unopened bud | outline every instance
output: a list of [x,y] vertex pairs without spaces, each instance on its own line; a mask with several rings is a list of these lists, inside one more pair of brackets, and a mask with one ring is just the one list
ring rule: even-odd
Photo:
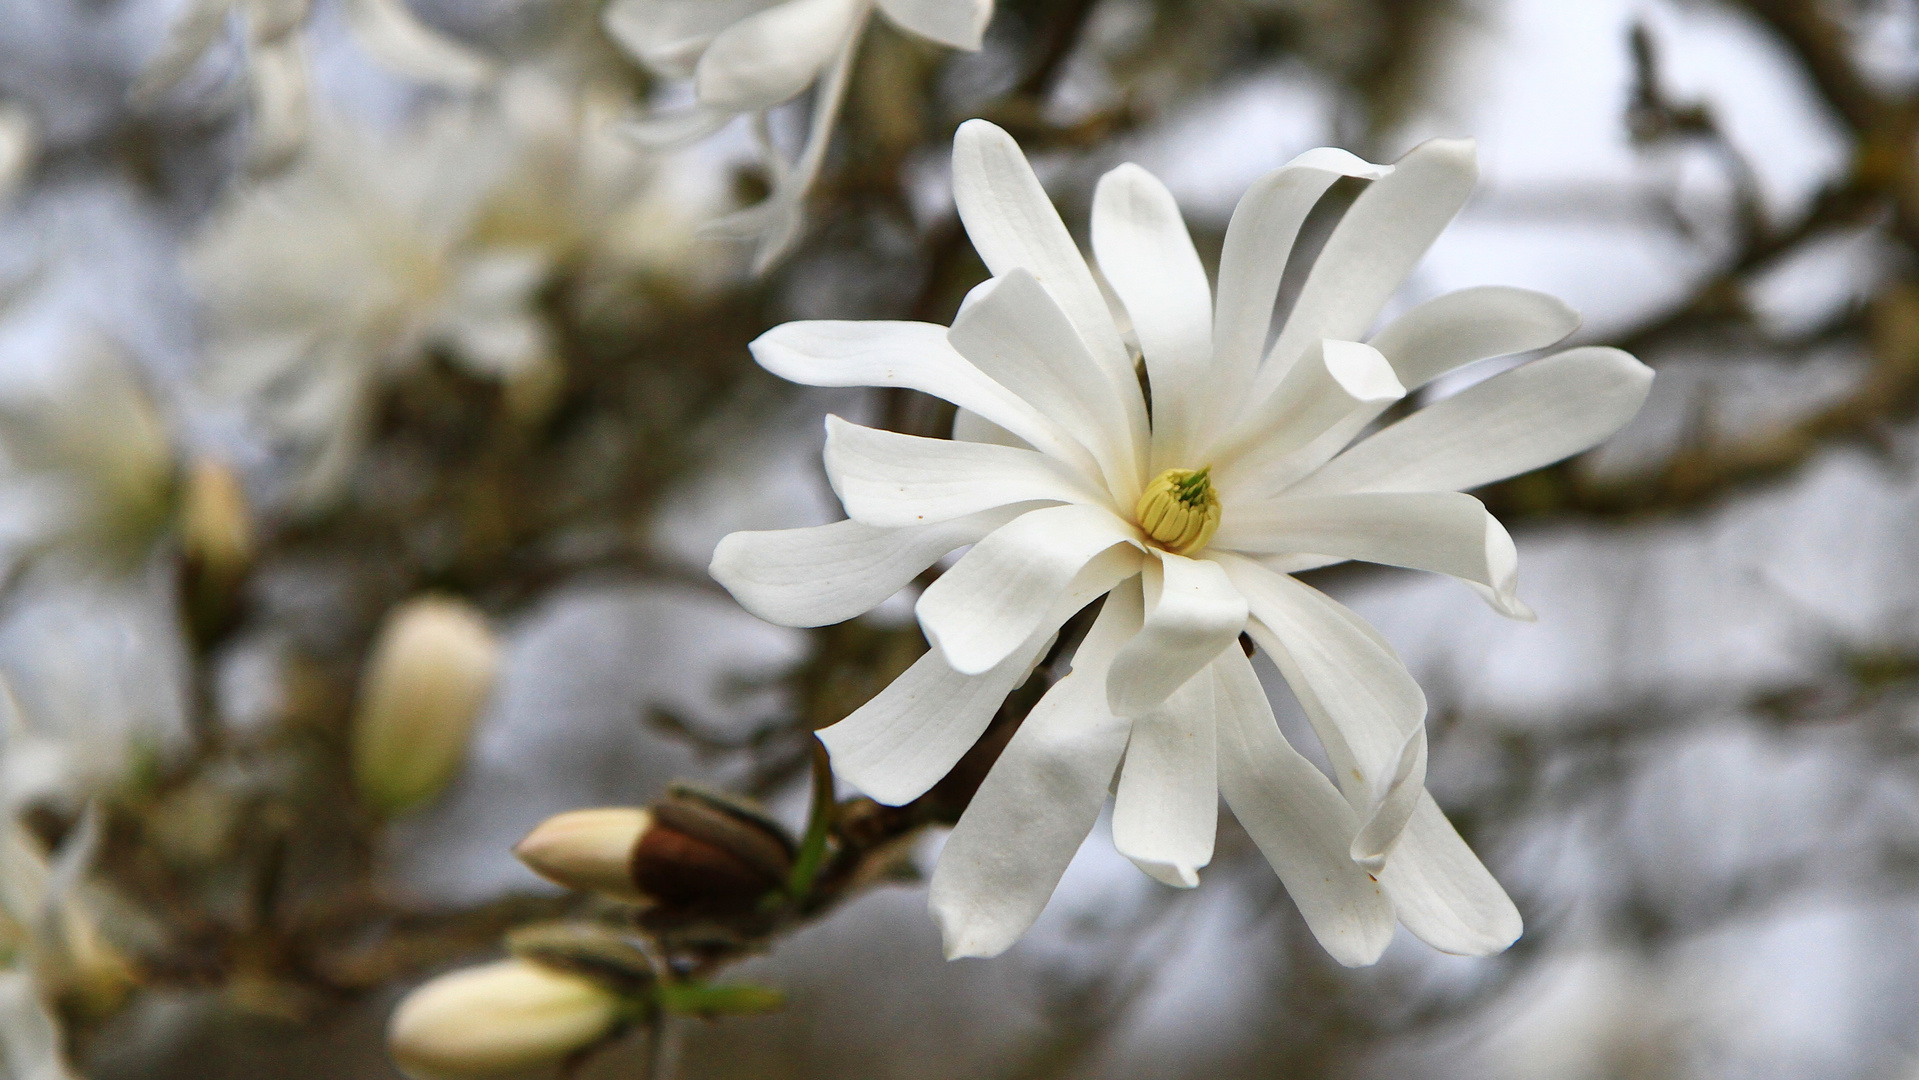
[[186,479],[180,516],[180,534],[187,596],[195,628],[204,641],[231,622],[239,586],[254,558],[251,518],[245,494],[237,475],[225,462],[204,457],[192,463]]
[[374,644],[361,687],[352,733],[354,779],[364,802],[386,816],[415,807],[440,794],[464,761],[473,726],[493,687],[499,667],[499,647],[481,614],[464,600],[431,596],[412,599],[393,609]]
[[626,807],[574,810],[559,814],[541,823],[513,849],[515,855],[541,876],[572,889],[596,892],[635,903],[646,900],[634,880],[634,855],[642,837],[654,823],[648,810]]
[[450,973],[416,988],[400,1003],[391,1020],[388,1034],[389,1052],[402,1071],[416,1080],[477,1080],[557,1061],[607,1036],[620,1018],[621,999],[594,980],[516,957]]
[[784,883],[794,860],[793,842],[776,822],[731,799],[681,785],[647,809],[613,808],[567,812],[540,824],[514,850],[533,870],[562,885],[667,908],[724,912],[750,908]]

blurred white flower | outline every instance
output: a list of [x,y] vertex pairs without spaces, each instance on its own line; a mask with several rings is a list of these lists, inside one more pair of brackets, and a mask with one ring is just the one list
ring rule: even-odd
[[[823,163],[865,22],[875,8],[905,32],[957,49],[977,50],[993,9],[992,0],[613,0],[604,13],[607,29],[641,64],[665,78],[691,78],[696,102],[690,109],[648,117],[631,128],[644,142],[668,146],[710,135],[740,113],[760,113],[760,134],[771,173],[772,189],[767,199],[716,224],[724,232],[759,238],[754,270],[761,271],[778,259],[797,238],[803,218],[803,201]],[[806,141],[796,160],[790,162],[771,145],[764,124],[764,112],[816,86]]]
[[4,205],[21,185],[32,165],[37,147],[38,137],[33,117],[23,106],[12,102],[0,101],[0,208]]
[[[1433,139],[1387,167],[1321,148],[1262,178],[1239,204],[1226,235],[1216,298],[1170,193],[1144,169],[1124,164],[1102,178],[1093,206],[1093,251],[1143,350],[1150,405],[1114,312],[1015,142],[994,125],[970,120],[955,138],[954,185],[960,216],[994,278],[971,294],[953,323],[813,322],[779,326],[753,343],[756,360],[778,375],[812,386],[909,386],[960,406],[954,441],[909,437],[828,418],[825,468],[851,519],[821,528],[729,535],[716,550],[711,571],[750,611],[787,626],[831,624],[873,608],[956,547],[972,548],[918,598],[917,617],[933,649],[871,702],[820,734],[841,776],[884,804],[922,795],[973,744],[1070,615],[1105,593],[1106,601],[1066,675],[1029,714],[950,837],[932,880],[931,906],[951,956],[997,955],[1033,923],[1096,817],[1117,768],[1115,846],[1155,879],[1190,888],[1211,857],[1221,794],[1267,856],[1325,948],[1349,966],[1375,961],[1399,922],[1439,950],[1476,956],[1503,950],[1521,932],[1518,911],[1426,793],[1425,698],[1388,643],[1350,611],[1289,574],[1351,558],[1436,571],[1463,579],[1505,615],[1531,617],[1514,594],[1516,553],[1508,535],[1467,490],[1586,450],[1622,426],[1643,402],[1652,373],[1618,349],[1574,348],[1495,377],[1347,445],[1409,390],[1473,360],[1547,347],[1573,331],[1578,317],[1555,298],[1514,288],[1472,288],[1421,304],[1361,344],[1387,299],[1463,203],[1477,175],[1471,142]],[[1326,241],[1277,340],[1265,349],[1282,272],[1301,224],[1322,193],[1345,176],[1371,180]],[[1272,656],[1306,710],[1336,774],[1330,781],[1285,741],[1239,638],[1246,632]]]
[[383,140],[332,126],[318,131],[308,155],[285,175],[240,191],[195,240],[187,262],[205,306],[209,345],[208,387],[218,396],[252,403],[277,438],[304,455],[295,498],[309,503],[337,491],[363,442],[372,392],[385,378],[410,369],[436,346],[473,373],[515,387],[550,385],[558,362],[538,297],[559,266],[619,269],[684,260],[690,230],[659,204],[648,156],[607,129],[617,107],[612,93],[561,87],[529,72],[505,80],[497,96],[474,107],[446,107],[399,137]]
[[97,336],[83,339],[63,372],[37,391],[0,399],[0,450],[6,455],[0,489],[14,506],[9,534],[0,541],[10,559],[30,558],[54,550],[122,568],[135,564],[171,519],[177,465],[166,424],[134,364],[111,343]]
[[97,916],[81,885],[100,842],[98,814],[88,809],[52,859],[22,824],[19,814],[35,790],[15,757],[30,739],[9,688],[0,680],[0,765],[0,877],[0,1044],[9,1075],[24,1080],[72,1080],[76,1075],[68,1065],[54,999],[71,994],[82,1004],[103,1009],[118,1001],[132,985],[132,970],[127,960],[100,936]]
[[[226,30],[230,16],[239,20],[253,125],[247,164],[258,175],[287,167],[305,146],[309,127],[309,75],[299,33],[309,13],[310,0],[186,0],[164,40],[129,93],[135,103],[151,103],[186,77]],[[346,14],[358,41],[379,63],[404,76],[455,89],[475,88],[493,75],[493,63],[421,24],[400,0],[346,0]]]

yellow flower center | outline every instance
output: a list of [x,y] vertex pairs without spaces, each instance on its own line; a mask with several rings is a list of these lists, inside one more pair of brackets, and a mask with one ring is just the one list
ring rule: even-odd
[[1175,554],[1186,555],[1204,548],[1216,532],[1221,518],[1221,503],[1210,482],[1210,465],[1197,470],[1169,469],[1161,473],[1146,489],[1136,506],[1136,518],[1140,527],[1153,539]]

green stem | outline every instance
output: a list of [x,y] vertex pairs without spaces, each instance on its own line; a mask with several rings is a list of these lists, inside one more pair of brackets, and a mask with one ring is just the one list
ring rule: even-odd
[[827,841],[837,810],[830,760],[825,747],[816,740],[813,747],[812,764],[812,804],[807,829],[788,879],[788,894],[796,904],[803,903],[808,897],[825,860]]

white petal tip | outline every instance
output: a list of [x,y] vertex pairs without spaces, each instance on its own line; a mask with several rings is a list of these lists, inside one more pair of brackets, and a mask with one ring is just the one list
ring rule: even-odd
[[1199,883],[1197,868],[1132,856],[1128,856],[1140,870],[1155,880],[1172,887],[1184,889],[1196,888]]
[[1323,342],[1322,354],[1327,371],[1342,388],[1357,401],[1372,404],[1396,401],[1404,397],[1406,392],[1390,363],[1378,350],[1367,344],[1328,339]]
[[944,958],[949,961],[971,958],[987,959],[1000,955],[1017,940],[1017,936],[1010,940],[1000,940],[1005,935],[991,933],[990,928],[977,925],[977,919],[969,918],[966,910],[956,910],[943,905],[937,899],[929,902],[929,913],[941,933]]
[[1354,864],[1372,875],[1377,875],[1385,866],[1389,852],[1361,850],[1356,842],[1353,847],[1349,849],[1349,856]]

